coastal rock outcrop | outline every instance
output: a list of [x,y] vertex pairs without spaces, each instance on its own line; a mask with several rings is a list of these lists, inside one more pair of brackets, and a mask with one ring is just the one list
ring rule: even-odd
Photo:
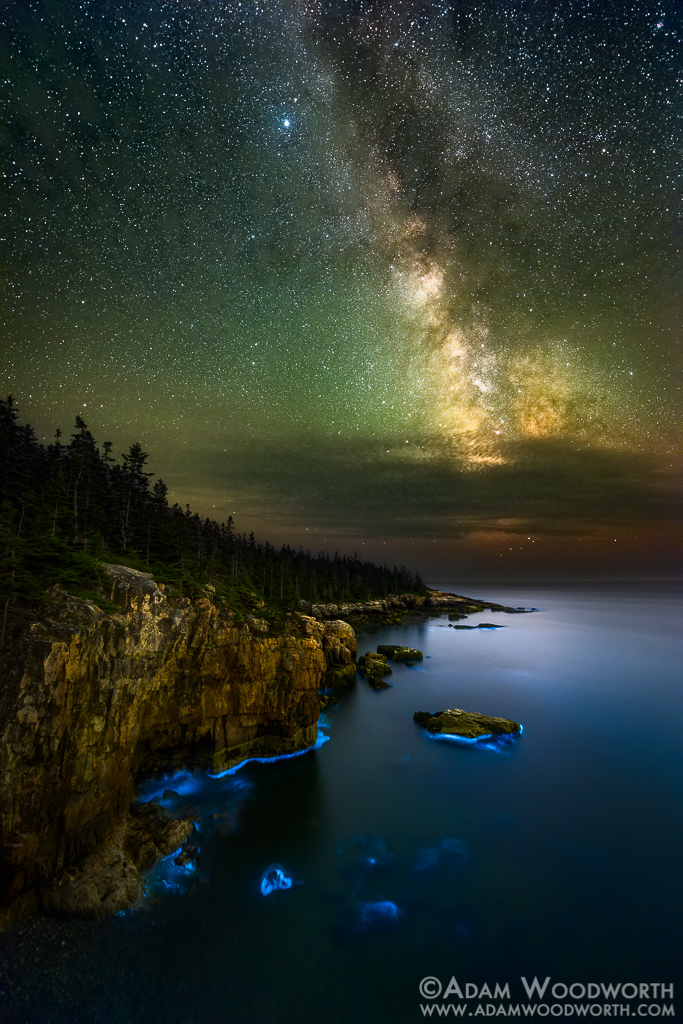
[[[242,624],[215,605],[211,593],[196,599],[168,597],[149,574],[120,566],[106,566],[110,582],[107,599],[118,610],[108,615],[95,604],[63,593],[3,651],[0,665],[0,925],[36,907],[55,887],[55,881],[107,847],[124,851],[130,844],[129,809],[137,773],[199,766],[222,771],[252,756],[272,756],[299,751],[315,744],[320,707],[319,690],[326,673],[355,671],[355,637],[348,623],[302,623],[294,630],[301,635],[265,636],[263,620]],[[123,827],[129,838],[114,834]]]
[[300,619],[305,636],[315,639],[321,644],[326,662],[326,669],[321,686],[332,687],[350,685],[355,678],[356,670],[357,642],[353,628],[344,620],[337,620],[322,622],[312,617],[301,615]]
[[319,620],[332,620],[347,619],[357,623],[364,621],[377,621],[385,623],[400,622],[404,615],[416,614],[424,615],[441,613],[453,609],[452,619],[456,620],[487,609],[493,611],[518,614],[538,610],[533,608],[511,607],[466,597],[448,592],[428,589],[422,594],[390,594],[385,598],[362,602],[333,604],[313,603],[303,600],[299,602],[302,613]]
[[519,723],[505,718],[487,716],[474,712],[467,712],[460,709],[448,709],[438,713],[414,712],[414,720],[427,731],[432,734],[449,735],[471,740],[480,740],[494,736],[521,734],[522,728]]
[[141,872],[151,867],[159,860],[172,854],[185,844],[174,863],[179,864],[191,864],[197,854],[197,848],[187,841],[195,832],[195,823],[186,819],[175,819],[165,814],[157,803],[132,804],[131,812],[125,821],[113,830],[110,836],[79,864],[65,869],[57,878],[52,886],[47,886],[42,894],[42,906],[49,911],[60,915],[99,918],[128,909],[142,901],[144,883]]
[[382,677],[392,674],[393,670],[389,665],[385,655],[371,652],[368,652],[358,660],[358,670],[359,674],[367,678],[369,684],[377,689],[387,688],[391,685],[384,682]]
[[419,650],[399,645],[379,645],[377,648],[378,653],[386,658],[399,662],[403,662],[419,660],[423,660],[423,653]]

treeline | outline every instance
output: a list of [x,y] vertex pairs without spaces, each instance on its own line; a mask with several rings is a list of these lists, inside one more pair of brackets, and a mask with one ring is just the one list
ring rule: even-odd
[[72,592],[101,600],[102,561],[123,563],[152,572],[159,581],[174,584],[184,592],[198,591],[209,581],[232,608],[253,607],[261,599],[275,608],[295,609],[301,599],[320,602],[372,599],[393,592],[421,592],[426,588],[419,576],[402,567],[389,568],[351,557],[257,543],[253,535],[236,533],[232,517],[221,524],[168,501],[168,486],[147,469],[148,456],[137,442],[116,462],[110,441],[99,447],[82,418],[77,415],[73,434],[65,443],[58,429],[52,444],[42,445],[29,425],[19,425],[17,408],[11,396],[0,402],[0,591],[3,607],[3,634],[9,606],[17,600],[44,600],[49,587],[56,584]]

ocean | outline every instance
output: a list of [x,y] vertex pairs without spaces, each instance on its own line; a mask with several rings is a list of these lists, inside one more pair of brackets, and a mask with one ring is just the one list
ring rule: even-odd
[[[164,804],[175,813],[194,812],[199,822],[198,867],[181,871],[169,860],[153,871],[144,908],[103,922],[31,919],[0,935],[0,1020],[9,1024],[223,1024],[407,1024],[433,1016],[506,1016],[514,1006],[535,1005],[534,1015],[576,1016],[575,1003],[604,1014],[604,1004],[656,1007],[645,1015],[660,1016],[680,963],[681,879],[681,707],[680,588],[668,583],[513,585],[439,582],[440,589],[539,611],[516,615],[485,611],[466,623],[495,622],[501,629],[455,630],[444,615],[358,635],[359,654],[393,642],[419,648],[425,656],[412,667],[394,663],[390,689],[375,691],[360,677],[323,716],[318,749],[270,763],[251,762],[218,779],[198,773],[147,781],[141,792],[145,798],[175,790]],[[463,745],[431,738],[413,722],[413,713],[454,707],[517,720],[524,733],[512,742]],[[543,997],[526,989],[535,978],[546,983]],[[683,1019],[681,998],[671,1019]]]

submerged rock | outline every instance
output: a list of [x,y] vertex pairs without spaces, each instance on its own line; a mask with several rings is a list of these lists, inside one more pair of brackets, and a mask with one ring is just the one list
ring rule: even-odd
[[392,660],[403,662],[423,659],[423,653],[419,650],[399,645],[378,645],[377,652]]
[[377,690],[393,687],[393,684],[387,682],[380,677],[376,676],[368,676],[367,679],[368,682],[371,687]]
[[414,712],[414,720],[431,734],[450,735],[472,740],[484,739],[497,735],[508,735],[521,733],[522,729],[520,723],[504,718],[487,716],[474,712],[467,712],[460,709],[448,709],[438,713]]
[[292,886],[292,878],[286,874],[283,868],[278,865],[272,865],[263,873],[260,888],[262,895],[266,896],[277,890],[289,890]]
[[494,629],[505,628],[501,625],[489,623],[479,623],[476,628],[485,629]]
[[173,861],[174,865],[181,867],[187,867],[193,865],[197,860],[199,853],[198,847],[195,845],[189,844],[183,848]]
[[393,923],[398,921],[399,910],[395,903],[388,901],[382,901],[378,902],[366,903],[361,907],[361,921],[365,924]]

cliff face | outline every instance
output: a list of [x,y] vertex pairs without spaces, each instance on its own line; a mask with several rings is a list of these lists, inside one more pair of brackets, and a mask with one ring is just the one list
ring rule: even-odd
[[261,619],[238,627],[230,615],[220,613],[210,598],[169,600],[149,575],[124,567],[110,566],[111,600],[120,611],[108,616],[95,605],[64,595],[5,653],[1,667],[0,724],[0,903],[0,924],[33,907],[59,876],[109,846],[126,823],[136,774],[162,768],[205,767],[220,771],[252,756],[273,756],[303,749],[315,743],[320,706],[318,686],[355,673],[356,641],[348,624],[301,618],[300,636],[265,636]]

